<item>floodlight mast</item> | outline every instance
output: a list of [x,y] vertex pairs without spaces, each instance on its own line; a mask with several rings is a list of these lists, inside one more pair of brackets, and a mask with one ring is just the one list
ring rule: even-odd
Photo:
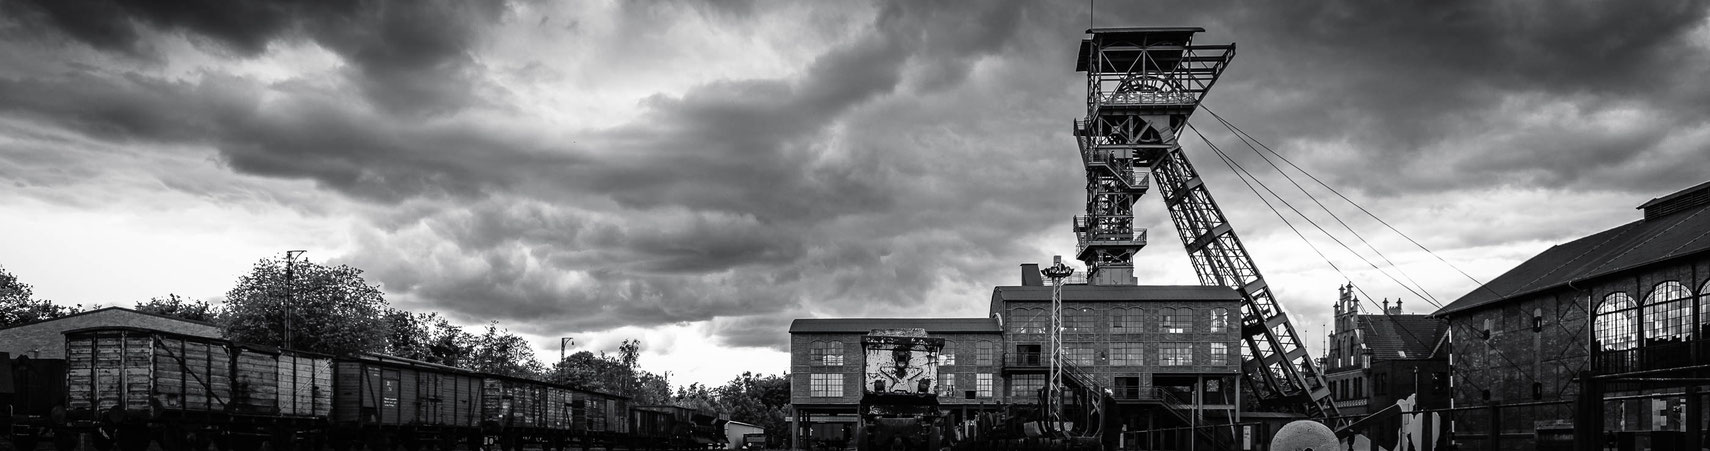
[[1048,413],[1049,426],[1055,431],[1064,421],[1062,414],[1064,405],[1063,401],[1064,387],[1063,381],[1064,369],[1064,332],[1062,288],[1065,279],[1072,275],[1074,269],[1063,264],[1061,256],[1053,256],[1053,266],[1041,270],[1041,274],[1052,281],[1052,309],[1049,339],[1050,353],[1050,362],[1047,387],[1048,405],[1042,406]]
[[1234,55],[1235,45],[1194,45],[1191,38],[1202,28],[1097,28],[1081,42],[1077,70],[1087,73],[1087,116],[1073,123],[1087,177],[1086,216],[1074,218],[1078,259],[1086,262],[1090,285],[1134,285],[1132,256],[1147,243],[1145,230],[1133,228],[1133,205],[1151,185],[1145,176],[1148,167],[1202,285],[1233,287],[1242,297],[1243,371],[1261,404],[1295,411],[1320,420],[1338,416],[1321,374],[1254,263],[1176,141],[1188,119]]

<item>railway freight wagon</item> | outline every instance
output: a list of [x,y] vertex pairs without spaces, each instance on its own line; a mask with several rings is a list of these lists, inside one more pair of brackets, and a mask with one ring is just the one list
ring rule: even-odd
[[328,356],[234,345],[230,342],[153,330],[122,327],[103,327],[66,331],[66,359],[65,408],[72,425],[78,429],[96,429],[91,436],[99,449],[116,444],[123,450],[145,449],[151,439],[158,438],[164,449],[199,448],[216,439],[227,447],[244,448],[259,446],[263,441],[292,442],[309,438],[324,425],[332,405],[332,361]]
[[632,436],[638,441],[654,449],[706,449],[721,441],[724,432],[715,425],[717,419],[693,409],[675,406],[661,405],[638,406],[631,409],[630,414]]
[[482,416],[480,376],[470,371],[448,366],[377,354],[363,354],[357,356],[337,359],[335,363],[335,392],[331,434],[336,443],[367,442],[377,448],[385,448],[387,444],[399,444],[412,449],[426,444],[449,448],[459,440],[476,438]]
[[0,418],[0,434],[9,435],[14,444],[14,449],[25,450],[33,449],[38,443],[51,442],[63,450],[75,445],[76,435],[64,429],[65,417],[63,403],[65,376],[65,361],[61,359],[35,359],[25,356],[9,359],[6,353],[0,353],[0,399],[0,414],[10,414]]

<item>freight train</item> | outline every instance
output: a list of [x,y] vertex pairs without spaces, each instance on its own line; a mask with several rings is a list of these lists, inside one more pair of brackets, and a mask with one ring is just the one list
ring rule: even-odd
[[99,327],[67,331],[65,360],[17,358],[0,365],[0,412],[9,412],[2,421],[17,450],[33,450],[38,444],[51,443],[56,450],[75,450],[81,435],[97,450],[142,451],[154,444],[164,451],[220,449],[224,450],[289,449],[519,450],[524,448],[673,450],[723,447],[722,421],[703,412],[672,406],[635,406],[624,396],[533,380],[474,372],[459,368],[379,354],[336,356],[239,344],[230,341],[129,327]]

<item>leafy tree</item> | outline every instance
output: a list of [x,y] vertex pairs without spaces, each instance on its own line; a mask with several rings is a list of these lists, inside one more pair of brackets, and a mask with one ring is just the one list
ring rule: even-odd
[[194,300],[174,294],[169,294],[165,297],[156,297],[144,302],[135,303],[135,311],[176,317],[196,321],[214,321],[217,316],[217,308],[205,301]]
[[532,347],[526,340],[498,327],[498,322],[488,323],[484,334],[475,337],[472,360],[467,367],[477,371],[508,376],[540,379],[545,370],[534,355]]
[[[227,294],[225,310],[218,316],[230,340],[334,354],[384,351],[386,346],[386,324],[383,317],[387,304],[377,286],[368,284],[361,276],[362,271],[345,265],[329,266],[303,261],[294,263],[289,271],[283,262],[270,258],[260,260]],[[289,316],[289,343],[285,343],[287,312]]]
[[782,434],[788,431],[787,412],[790,401],[790,385],[787,375],[760,375],[745,372],[740,376],[711,391],[717,399],[721,413],[728,414],[731,419],[757,425],[774,434]]
[[660,375],[642,370],[637,367],[641,350],[641,342],[637,340],[627,340],[620,346],[618,355],[612,356],[602,352],[597,355],[588,351],[580,351],[555,364],[546,378],[552,382],[582,387],[599,391],[629,396],[636,405],[670,404],[674,402],[668,379]]
[[25,324],[72,315],[83,311],[83,305],[68,307],[55,304],[48,300],[34,298],[33,287],[20,281],[0,265],[0,328]]

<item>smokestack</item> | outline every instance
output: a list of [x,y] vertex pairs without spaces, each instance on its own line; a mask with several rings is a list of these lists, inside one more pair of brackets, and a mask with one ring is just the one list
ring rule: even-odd
[[1043,286],[1043,281],[1040,269],[1038,263],[1024,263],[1020,265],[1021,267],[1021,286]]

